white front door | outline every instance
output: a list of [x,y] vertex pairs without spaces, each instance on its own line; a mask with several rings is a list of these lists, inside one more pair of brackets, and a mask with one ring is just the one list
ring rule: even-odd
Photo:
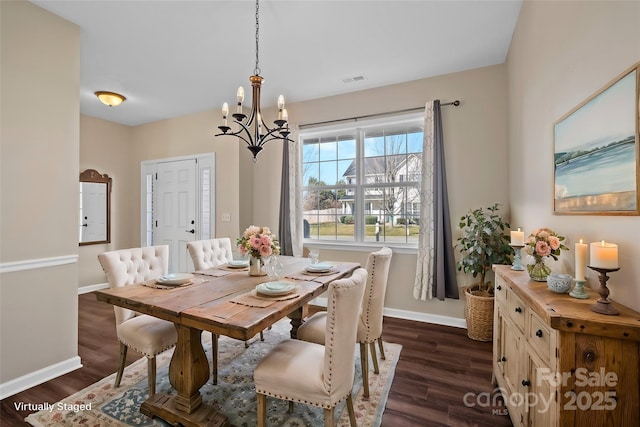
[[195,240],[196,232],[196,159],[189,159],[166,162],[162,162],[157,165],[157,176],[155,198],[154,217],[156,221],[154,233],[153,244],[168,244],[170,256],[169,265],[169,272],[186,272],[190,270],[189,258],[186,248],[186,243]]
[[175,273],[193,271],[193,264],[186,248],[187,241],[215,238],[215,152],[182,157],[143,161],[141,165],[141,246],[168,244],[170,248],[169,255],[169,272]]

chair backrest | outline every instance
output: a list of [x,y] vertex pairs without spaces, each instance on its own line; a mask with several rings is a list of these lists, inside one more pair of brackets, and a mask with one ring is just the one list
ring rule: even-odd
[[195,270],[202,270],[218,266],[233,260],[233,256],[231,242],[230,238],[217,238],[215,239],[203,240],[188,242],[187,245],[187,249],[193,261]]
[[359,310],[354,308],[360,306],[364,291],[367,278],[367,271],[359,267],[349,278],[336,280],[329,285],[325,337],[324,373],[323,377],[324,385],[330,396],[330,400],[336,402],[345,397],[351,390],[353,384],[355,344]]
[[357,342],[371,342],[379,338],[382,334],[384,302],[386,291],[389,270],[392,257],[392,250],[386,246],[377,251],[370,253],[367,261],[366,268],[368,275],[366,287],[362,302],[362,310],[358,327]]
[[[111,288],[119,287],[154,279],[168,272],[169,245],[159,245],[146,247],[125,249],[105,252],[98,255],[98,259],[107,277],[108,282]],[[116,318],[116,324],[120,324],[136,315],[134,311],[114,306]]]

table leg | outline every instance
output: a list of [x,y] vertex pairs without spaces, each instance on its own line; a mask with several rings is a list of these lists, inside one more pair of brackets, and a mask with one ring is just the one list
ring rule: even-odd
[[176,325],[178,336],[176,347],[169,366],[169,379],[171,384],[176,391],[176,395],[158,394],[152,397],[141,405],[140,411],[144,414],[151,417],[156,416],[174,425],[198,427],[207,426],[229,426],[228,419],[211,406],[202,404],[202,396],[199,390],[207,381],[209,377],[209,364],[201,342],[202,331],[180,325]]
[[290,319],[291,328],[290,335],[292,339],[297,339],[297,334],[298,328],[302,325],[303,321],[303,307],[301,307],[287,315]]
[[201,342],[201,337],[202,331],[184,326],[177,325],[178,335],[178,341],[169,368],[169,379],[171,384],[175,389],[177,393],[175,401],[176,408],[189,414],[199,407],[202,402],[202,397],[199,390],[207,381],[209,377],[209,368],[208,361]]

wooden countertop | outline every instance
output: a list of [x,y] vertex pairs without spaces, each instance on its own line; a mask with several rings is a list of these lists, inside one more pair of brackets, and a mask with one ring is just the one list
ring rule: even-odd
[[565,294],[555,293],[548,289],[546,282],[537,282],[530,279],[526,271],[516,271],[505,265],[493,265],[494,272],[504,279],[512,290],[545,321],[554,329],[575,333],[580,333],[624,339],[625,340],[640,341],[640,313],[616,302],[611,303],[620,311],[620,315],[604,315],[591,311],[590,306],[596,302],[599,297],[598,293],[588,288],[584,289],[590,295],[590,299],[577,299]]

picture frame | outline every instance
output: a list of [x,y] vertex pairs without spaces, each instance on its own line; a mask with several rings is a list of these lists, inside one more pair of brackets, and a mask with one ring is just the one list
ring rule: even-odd
[[554,123],[553,172],[554,214],[563,215],[640,215],[640,104],[639,97],[640,75],[640,62],[638,62],[566,114]]

